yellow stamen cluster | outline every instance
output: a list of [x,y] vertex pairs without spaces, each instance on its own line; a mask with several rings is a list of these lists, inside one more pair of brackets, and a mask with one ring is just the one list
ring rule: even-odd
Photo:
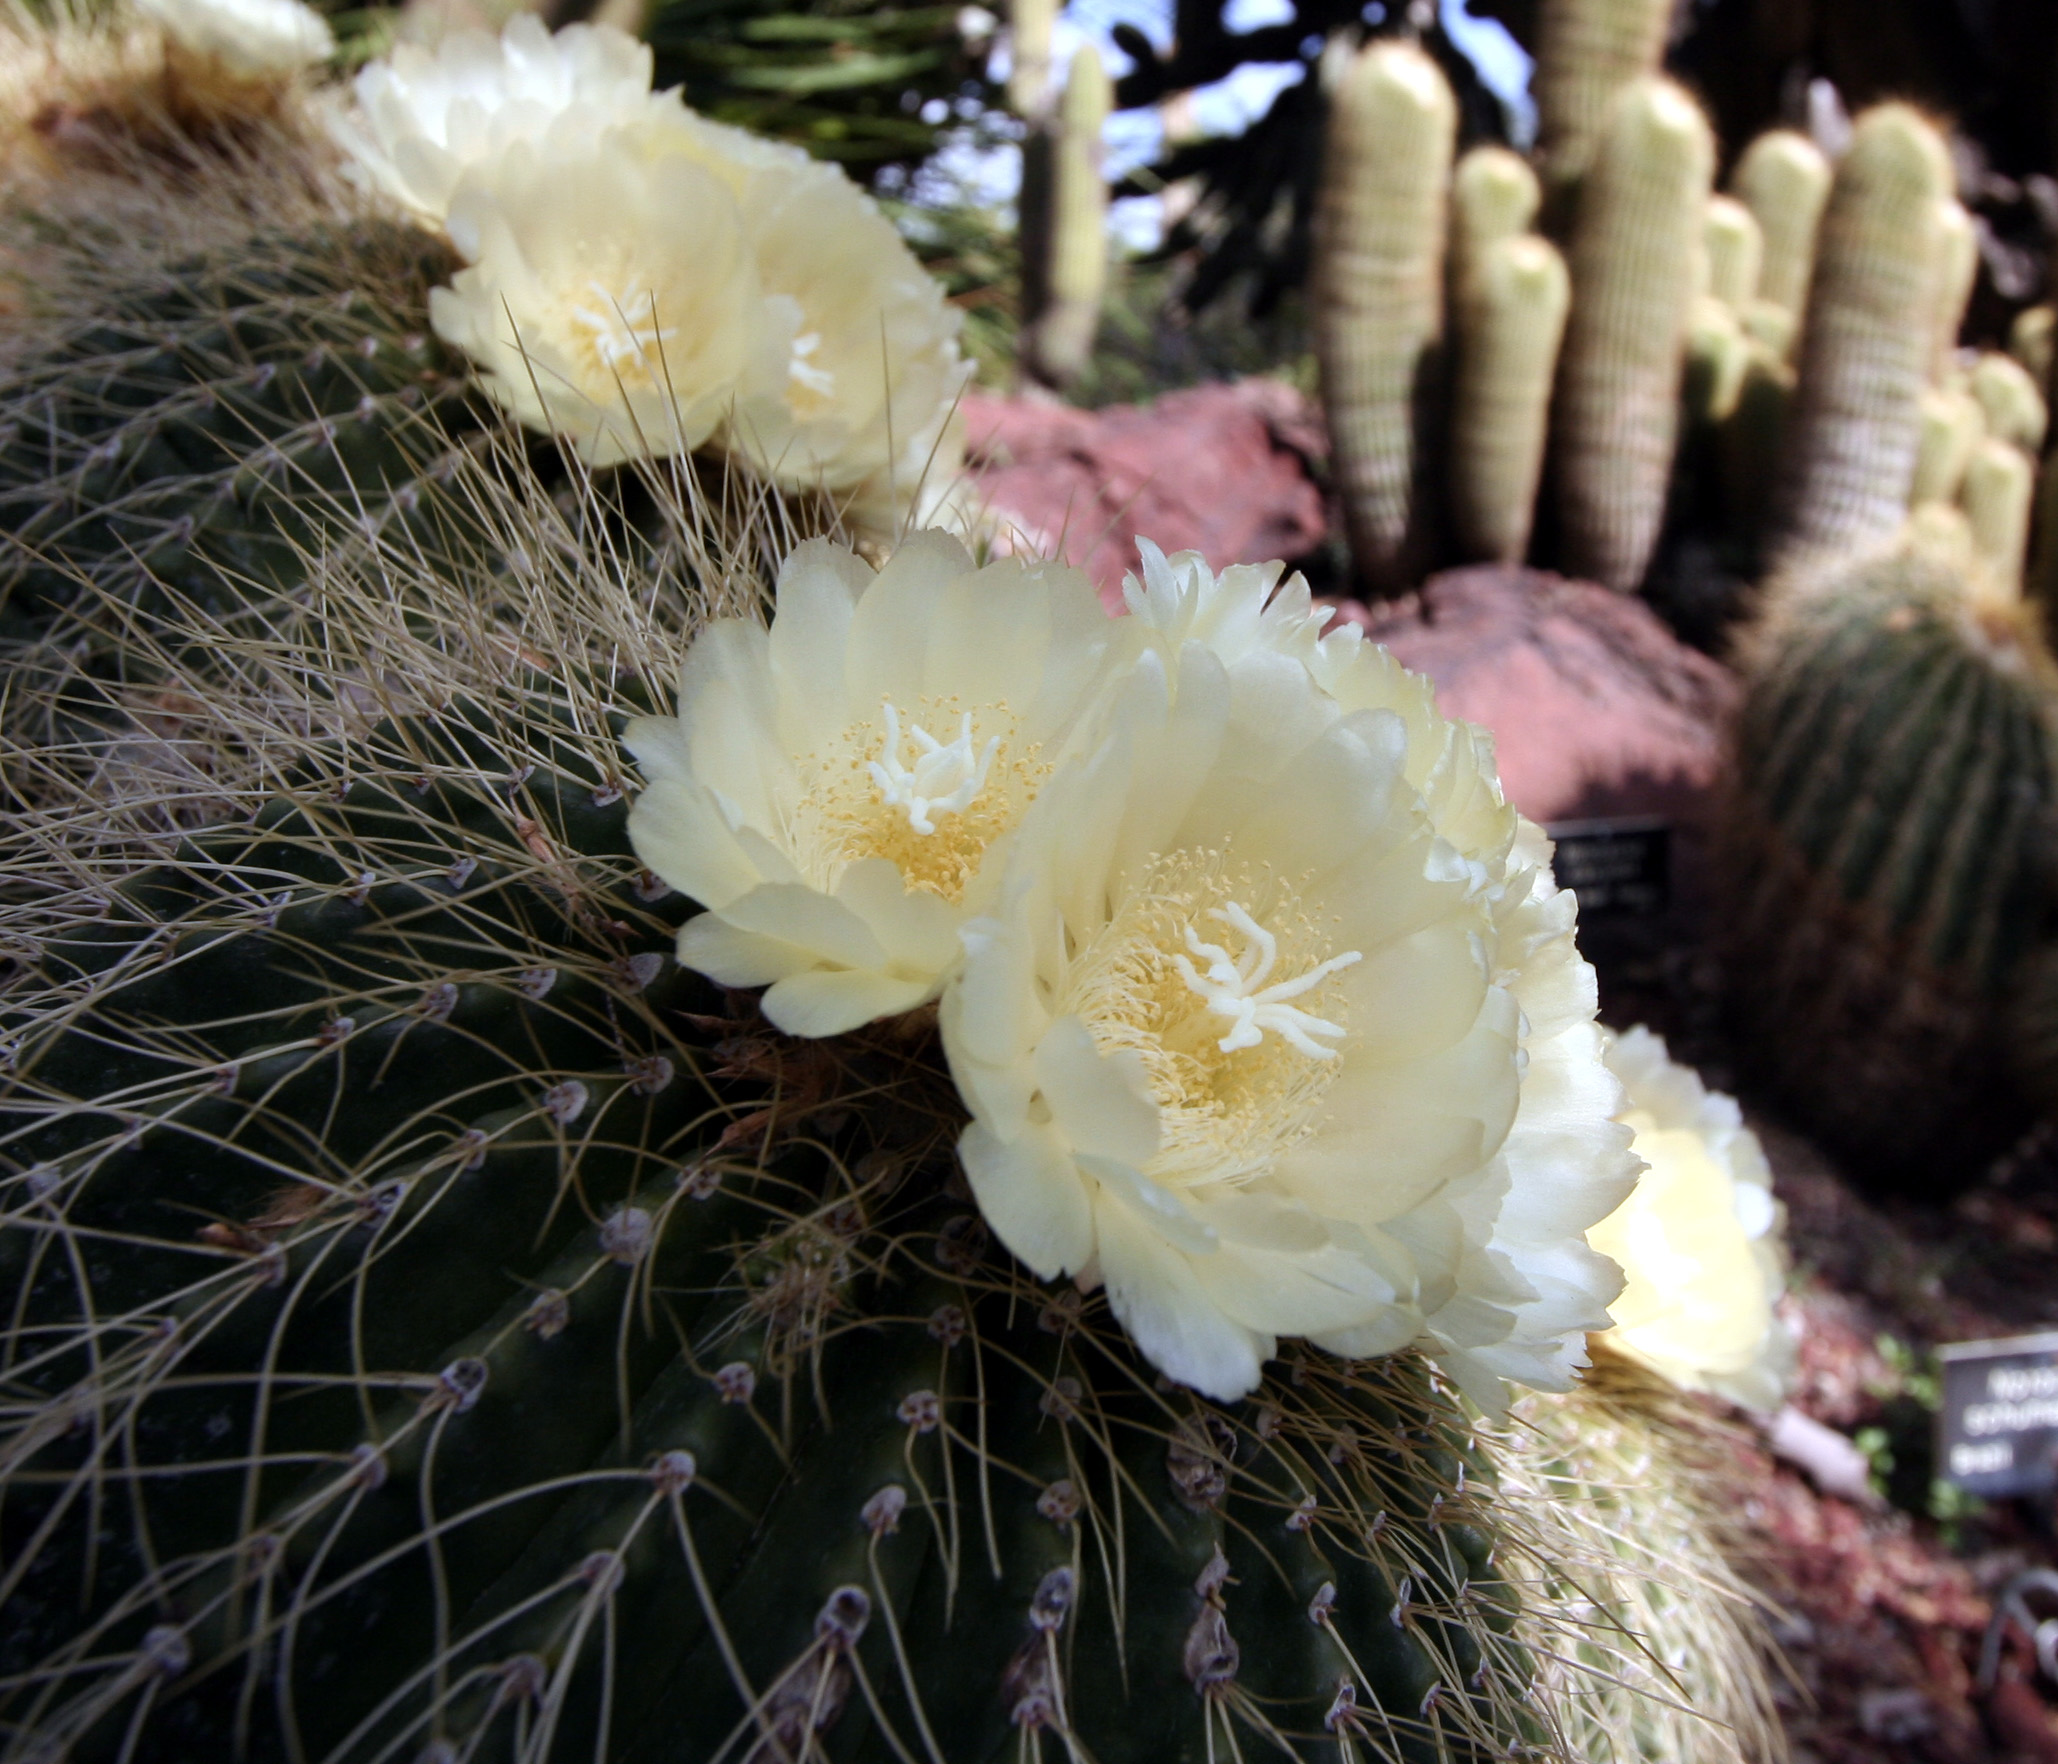
[[[870,768],[886,754],[887,738],[884,715],[854,723],[823,748],[799,761],[801,800],[791,832],[802,870],[821,886],[831,887],[842,866],[867,858],[885,858],[900,869],[906,888],[928,891],[955,905],[962,899],[988,848],[1019,821],[1051,770],[1034,742],[1014,752],[1016,716],[1005,703],[972,707],[973,728],[980,743],[998,738],[1000,744],[982,790],[961,812],[937,811],[933,833],[917,832],[904,807],[887,802]],[[902,714],[919,727],[956,730],[966,709],[956,697],[924,698]]]
[[[1296,888],[1267,868],[1235,866],[1224,851],[1183,850],[1156,861],[1072,964],[1056,1012],[1080,1015],[1103,1055],[1130,1048],[1141,1058],[1161,1114],[1161,1145],[1149,1172],[1159,1182],[1242,1181],[1266,1174],[1285,1150],[1313,1129],[1337,1064],[1305,1055],[1280,1035],[1268,1033],[1255,1045],[1223,1051],[1224,1022],[1182,972],[1181,956],[1191,964],[1189,928],[1241,956],[1240,939],[1210,913],[1238,904],[1277,939],[1280,976],[1303,974],[1336,954],[1332,938],[1303,911]],[[1295,1002],[1333,1023],[1345,1023],[1342,986],[1329,978]]]

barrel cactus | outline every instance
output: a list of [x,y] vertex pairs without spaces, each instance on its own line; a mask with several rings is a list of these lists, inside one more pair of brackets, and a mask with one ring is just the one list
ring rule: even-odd
[[[680,967],[695,909],[646,868],[623,795],[632,782],[610,718],[678,671],[682,637],[732,573],[687,579],[695,605],[650,622],[652,584],[564,552],[509,575],[503,551],[443,577],[396,544],[376,568],[339,564],[313,584],[326,654],[284,636],[201,714],[249,755],[248,813],[143,864],[84,839],[93,804],[37,821],[20,875],[46,883],[12,918],[38,951],[7,1003],[0,1250],[20,1297],[12,1312],[5,1719],[19,1744],[79,1757],[181,1758],[232,1747],[251,1757],[980,1758],[1048,1738],[1103,1759],[1191,1760],[1258,1743],[1314,1760],[1344,1743],[1400,1759],[1570,1755],[1559,1702],[1643,1640],[1587,1627],[1585,1555],[1557,1517],[1496,1492],[1527,1448],[1482,1427],[1441,1371],[1409,1350],[1352,1359],[1286,1343],[1241,1401],[1211,1399],[1162,1376],[1115,1283],[1039,1281],[1009,1254],[953,1154],[965,1113],[926,1008],[823,1038],[783,1033],[743,994]],[[1139,588],[1136,627],[1233,655],[1274,578],[1251,570],[1197,605],[1161,573]],[[1468,1071],[1501,1034],[1528,1034],[1538,1083],[1576,1110],[1580,999],[1539,996],[1457,1059]],[[1466,781],[1483,752],[1461,743],[1426,780],[1430,814],[1465,839],[1507,814]],[[1393,978],[1436,972],[1435,896],[1479,898],[1455,877],[1412,893]],[[1555,1114],[1545,1128],[1555,1169],[1584,1158]],[[1401,694],[1417,738],[1436,739],[1426,690]],[[1571,1682],[1536,1661],[1573,1653],[1592,1656]],[[482,605],[518,640],[478,645]],[[1298,643],[1291,594],[1268,634]],[[336,710],[308,733],[308,691]]]
[[1726,902],[1732,994],[1759,1069],[1820,1134],[1861,1158],[1863,1168],[1946,1186],[1968,1175],[1978,1153],[1966,1123],[2009,1119],[1998,1014],[2018,968],[2043,937],[2040,867],[2054,784],[2049,703],[2054,671],[2034,615],[1987,572],[1907,546],[1776,592],[1752,638],[1727,841]]

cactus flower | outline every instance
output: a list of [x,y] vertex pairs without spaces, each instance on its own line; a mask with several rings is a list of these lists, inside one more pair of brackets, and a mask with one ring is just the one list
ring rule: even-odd
[[1785,1283],[1780,1214],[1763,1151],[1731,1097],[1705,1089],[1696,1073],[1670,1059],[1663,1039],[1640,1026],[1610,1040],[1605,1058],[1627,1092],[1627,1106],[1617,1118],[1634,1131],[1634,1150],[1649,1166],[1627,1201],[1587,1234],[1588,1243],[1622,1265],[1627,1283],[1611,1309],[1615,1325],[1606,1341],[1683,1389],[1708,1391],[1761,1411],[1779,1407],[1793,1368],[1794,1343],[1774,1308]]
[[648,781],[629,818],[634,847],[650,870],[708,908],[680,931],[679,960],[730,986],[766,986],[765,1016],[794,1035],[832,1035],[933,1000],[960,963],[959,926],[990,899],[993,869],[1092,705],[1120,628],[1103,614],[1094,587],[1075,569],[1008,559],[979,570],[957,540],[930,531],[908,540],[877,575],[853,553],[820,540],[801,546],[782,569],[770,629],[742,618],[720,620],[699,636],[685,660],[677,716],[637,719],[625,736]]
[[1038,1275],[1100,1286],[1146,1356],[1172,1378],[1224,1401],[1249,1393],[1282,1335],[1356,1356],[1425,1347],[1485,1406],[1503,1401],[1502,1378],[1564,1389],[1620,1278],[1581,1236],[1627,1194],[1637,1168],[1594,1022],[1594,978],[1573,947],[1574,901],[1551,883],[1546,844],[1501,798],[1485,734],[1437,715],[1429,686],[1348,629],[1325,637],[1298,580],[1273,596],[1277,567],[1211,574],[1196,557],[1145,550],[1145,579],[1128,584],[1136,657],[1116,684],[1096,743],[1054,774],[1023,818],[989,908],[965,925],[966,967],[942,1000],[944,1046],[971,1118],[960,1151],[975,1195],[996,1234]]

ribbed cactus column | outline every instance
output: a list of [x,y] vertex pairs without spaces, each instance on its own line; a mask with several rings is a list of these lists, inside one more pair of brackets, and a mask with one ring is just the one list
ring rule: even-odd
[[1559,252],[1539,236],[1504,237],[1490,245],[1457,291],[1454,308],[1456,364],[1449,466],[1454,539],[1465,558],[1520,563],[1527,551],[1545,449],[1554,372],[1569,303],[1570,279]]
[[1955,502],[1969,459],[1986,432],[1980,405],[1967,393],[1949,386],[1925,388],[1920,399],[1920,436],[1909,504],[1912,509],[1934,502]]
[[1988,437],[1970,452],[1959,493],[1976,555],[1987,573],[1986,592],[2005,603],[2020,598],[2028,544],[2036,471],[2028,455],[2009,441]]
[[1620,591],[1640,584],[1660,529],[1677,434],[1682,355],[1715,147],[1706,119],[1684,90],[1667,80],[1640,79],[1620,95],[1585,178],[1570,256],[1573,302],[1563,348],[1554,421],[1559,502],[1567,568]]
[[1098,326],[1107,273],[1107,191],[1101,168],[1101,138],[1112,104],[1111,84],[1095,47],[1087,42],[1074,55],[1063,94],[1048,124],[1033,137],[1026,150],[1021,204],[1025,319],[1022,344],[1025,366],[1046,384],[1063,387],[1078,377],[1090,358]]
[[1586,174],[1617,95],[1628,83],[1659,68],[1673,9],[1671,0],[1542,0],[1537,27],[1536,65],[1531,87],[1538,107],[1539,152],[1544,182],[1555,204]]
[[2027,367],[2012,356],[1989,350],[1981,355],[1967,380],[1968,393],[1982,409],[1987,433],[2017,446],[2033,457],[2041,453],[2048,429],[2048,408],[2038,383]]
[[1060,0],[1010,0],[1008,11],[1011,62],[1007,86],[1008,103],[1014,114],[1028,122],[1038,120],[1050,106],[1054,25]]
[[1952,185],[1949,155],[1937,131],[1916,109],[1897,103],[1875,107],[1859,119],[1851,146],[1838,168],[1825,212],[1800,351],[1799,375],[1782,470],[1782,492],[1769,561],[1777,568],[1797,567],[1892,539],[1907,506],[1921,435],[1920,397],[1931,364],[1943,207]]
[[1708,202],[1703,224],[1703,241],[1708,267],[1708,293],[1740,314],[1757,295],[1762,273],[1763,235],[1755,218],[1747,206],[1727,196],[1712,196]]
[[1945,199],[1939,215],[1939,248],[1936,264],[1936,289],[1932,314],[1933,346],[1930,369],[1932,381],[1941,381],[1950,369],[1977,278],[1980,260],[1976,233],[1969,212],[1954,198]]
[[1833,173],[1826,157],[1806,136],[1790,130],[1772,130],[1758,136],[1743,153],[1731,177],[1730,192],[1750,210],[1757,222],[1764,242],[1758,294],[1797,315],[1805,308],[1815,255],[1817,232]]
[[1526,233],[1536,221],[1542,194],[1536,174],[1525,159],[1503,147],[1488,145],[1472,148],[1459,158],[1452,178],[1450,256],[1450,283],[1456,292],[1491,245],[1500,240]]
[[1456,117],[1454,96],[1437,65],[1414,45],[1382,40],[1369,46],[1344,70],[1331,101],[1317,216],[1311,311],[1325,408],[1356,570],[1366,591],[1387,595],[1405,588],[1426,555],[1430,501],[1424,490],[1423,427],[1431,407],[1442,332],[1447,199]]

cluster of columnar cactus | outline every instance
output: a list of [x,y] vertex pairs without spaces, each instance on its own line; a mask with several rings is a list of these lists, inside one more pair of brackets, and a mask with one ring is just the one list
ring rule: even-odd
[[[1914,510],[1926,528],[1961,531],[1983,567],[2010,581],[2023,575],[2044,409],[2041,366],[2020,373],[2003,354],[1961,360],[1956,341],[1979,260],[1939,126],[1908,105],[1881,104],[1859,118],[1851,146],[1835,167],[1806,136],[1778,129],[1743,147],[1724,194],[1711,189],[1717,144],[1694,98],[1659,74],[1667,11],[1644,0],[1553,0],[1539,20],[1537,176],[1506,148],[1476,148],[1452,162],[1451,97],[1432,61],[1397,39],[1376,39],[1333,73],[1310,300],[1336,472],[1361,588],[1382,594],[1410,587],[1439,562],[1533,559],[1626,591],[1645,585],[1670,531],[1711,543],[1731,574],[1802,570],[1893,541]],[[2048,354],[2049,326],[2030,323],[2025,347]]]

